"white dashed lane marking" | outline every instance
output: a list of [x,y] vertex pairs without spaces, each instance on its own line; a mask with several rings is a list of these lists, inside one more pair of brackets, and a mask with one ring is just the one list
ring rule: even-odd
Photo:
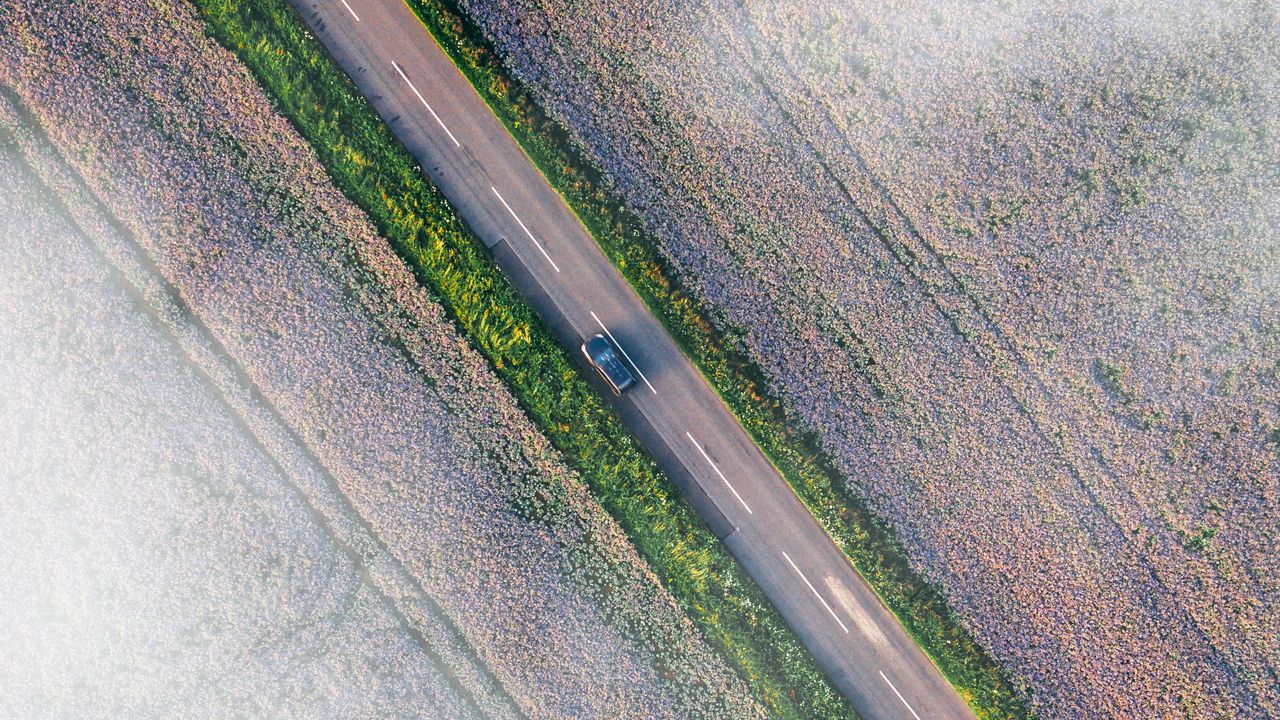
[[689,432],[685,432],[688,438],[700,452],[704,458],[747,511],[749,514],[753,514],[751,509],[735,488],[732,485],[699,443],[693,437]]
[[400,76],[444,131],[455,144],[455,146],[460,147],[460,143],[430,105],[425,99],[396,62],[392,60],[392,65]]
[[823,606],[836,621],[845,633],[849,633],[849,629],[837,615],[831,607],[816,589],[785,551],[782,552],[783,556],[817,598]]
[[545,249],[510,206],[507,202],[495,187],[491,186],[492,191],[530,239],[537,247],[552,266],[556,272],[560,272],[560,268],[552,259]]

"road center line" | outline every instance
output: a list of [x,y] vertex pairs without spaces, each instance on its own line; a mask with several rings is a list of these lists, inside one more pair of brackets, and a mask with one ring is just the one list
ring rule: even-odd
[[495,187],[491,186],[491,189],[529,238],[538,248],[547,260],[557,272],[560,272],[560,268],[551,258],[545,249],[514,211]]
[[848,627],[844,624],[831,607],[802,572],[786,552],[782,552],[784,557],[795,571],[814,594],[828,612],[836,621],[847,635],[849,631]]
[[734,495],[743,506],[747,510],[748,514],[754,514],[750,508],[714,462],[712,460],[703,448],[693,437],[689,432],[685,432],[688,439],[697,447],[704,458],[707,462],[719,476],[728,488],[732,491]]
[[440,126],[448,135],[455,144],[455,146],[460,147],[460,143],[458,141],[436,113],[409,79],[400,66],[395,61],[391,61],[393,66],[402,78]]
[[628,362],[640,375],[642,379],[654,395],[657,395],[656,391],[644,374],[629,356],[625,350],[595,313],[591,311],[591,315],[622,353]]
[[916,720],[921,720],[919,716],[909,704],[902,695],[888,678],[883,671],[879,671],[880,675],[893,691],[915,719]]
[[357,22],[361,22],[359,17],[348,3],[347,0],[341,0],[343,4]]

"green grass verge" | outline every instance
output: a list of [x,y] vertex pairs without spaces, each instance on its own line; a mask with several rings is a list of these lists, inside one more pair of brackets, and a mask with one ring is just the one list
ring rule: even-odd
[[313,147],[334,183],[369,216],[431,295],[442,304],[468,341],[488,359],[528,414],[585,480],[596,498],[619,523],[702,633],[749,685],[772,716],[786,718],[846,718],[854,714],[765,597],[636,442],[626,428],[577,371],[565,351],[495,267],[479,243],[295,13],[283,0],[193,0],[212,36],[242,59],[275,103]]
[[761,372],[744,354],[736,340],[742,330],[724,330],[712,325],[704,307],[684,289],[661,255],[656,241],[618,197],[608,191],[597,168],[574,146],[564,128],[550,119],[505,67],[489,43],[452,0],[404,0],[585,225],[601,247],[655,313],[860,572],[981,718],[1022,719],[1034,717],[1023,697],[971,635],[961,627],[939,593],[909,568],[904,552],[887,527],[868,511],[865,500],[848,490],[812,435],[795,431],[779,403],[765,391]]

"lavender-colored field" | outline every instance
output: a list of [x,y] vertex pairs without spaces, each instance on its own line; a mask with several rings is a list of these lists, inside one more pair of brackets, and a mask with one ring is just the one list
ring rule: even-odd
[[684,3],[460,0],[517,74],[571,132],[660,241],[664,253],[727,328],[743,330],[743,344],[799,421],[816,430],[842,473],[893,526],[916,566],[942,588],[967,626],[1031,695],[1045,718],[1280,716],[1280,300],[1280,20],[1268,3],[1017,2],[996,4],[892,2]]
[[[87,640],[106,664],[60,668],[57,653],[46,673],[31,673],[6,654],[5,674],[25,688],[18,714],[41,703],[46,682],[63,682],[73,695],[81,672],[103,685],[130,669],[134,653],[174,653],[173,695],[153,699],[127,685],[117,703],[130,716],[219,713],[208,697],[252,715],[450,715],[473,709],[497,717],[759,717],[744,685],[709,648],[622,534],[527,418],[481,357],[472,351],[361,214],[333,188],[310,151],[234,58],[207,37],[186,4],[101,2],[7,5],[0,13],[0,78],[48,135],[55,157],[28,158],[60,192],[106,257],[138,260],[124,270],[185,354],[197,357],[202,386],[113,294],[101,329],[93,312],[59,335],[57,324],[34,320],[21,337],[54,358],[51,368],[17,366],[41,384],[74,384],[68,402],[45,409],[49,424],[86,422],[102,427],[30,429],[41,442],[75,447],[60,475],[69,495],[44,497],[38,474],[5,472],[28,511],[4,507],[23,523],[28,573],[39,575],[31,556],[65,551],[69,570],[96,559],[78,550],[72,524],[80,514],[103,525],[101,546],[109,561],[93,575],[122,621]],[[42,263],[62,263],[62,244],[35,240],[14,247],[27,288]],[[55,283],[32,302],[54,317],[79,318],[63,301],[95,305],[88,292],[59,294]],[[286,487],[207,394],[220,395],[288,482]],[[66,261],[55,277],[104,283],[102,270]],[[145,644],[153,615],[159,629],[175,623],[178,638]],[[310,664],[341,666],[316,671],[311,696],[293,686],[313,671]],[[12,463],[40,463],[45,453],[17,450]],[[113,482],[99,486],[75,470],[96,468]],[[19,132],[24,153],[39,155],[40,140]],[[23,395],[15,413],[42,404],[37,395]],[[102,210],[119,222],[119,232],[93,214]],[[113,341],[115,325],[140,328]],[[260,669],[280,678],[239,677]],[[26,304],[3,309],[25,317]],[[208,621],[188,623],[187,610]]]
[[7,630],[0,656],[0,715],[7,717],[440,717],[477,716],[357,566],[316,522],[306,504],[233,416],[192,373],[184,356],[127,295],[120,281],[67,219],[50,210],[40,188],[8,150],[0,152],[0,408],[6,430],[0,434],[1,564],[0,608]]

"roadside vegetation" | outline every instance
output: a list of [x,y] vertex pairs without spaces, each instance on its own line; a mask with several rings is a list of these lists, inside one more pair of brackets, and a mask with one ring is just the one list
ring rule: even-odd
[[796,429],[802,425],[787,416],[778,400],[767,393],[760,368],[743,353],[738,342],[742,332],[720,330],[726,323],[714,323],[707,310],[681,283],[659,250],[658,242],[602,179],[599,170],[573,144],[563,126],[548,117],[528,91],[512,76],[479,30],[456,5],[445,0],[405,0],[588,229],[602,248],[659,318],[859,571],[981,718],[1024,718],[1032,716],[1023,696],[956,619],[939,593],[910,567],[899,543],[883,523],[868,511],[863,498],[847,489],[814,436]]
[[[369,216],[434,300],[442,305],[470,343],[489,361],[528,415],[586,481],[594,497],[614,517],[701,633],[748,685],[770,716],[788,718],[848,718],[852,712],[757,588],[572,365],[567,354],[508,283],[414,162],[288,5],[281,0],[194,0],[214,37],[244,60],[279,109],[311,144],[335,185]],[[528,498],[526,512],[537,516],[557,499],[536,493]]]

